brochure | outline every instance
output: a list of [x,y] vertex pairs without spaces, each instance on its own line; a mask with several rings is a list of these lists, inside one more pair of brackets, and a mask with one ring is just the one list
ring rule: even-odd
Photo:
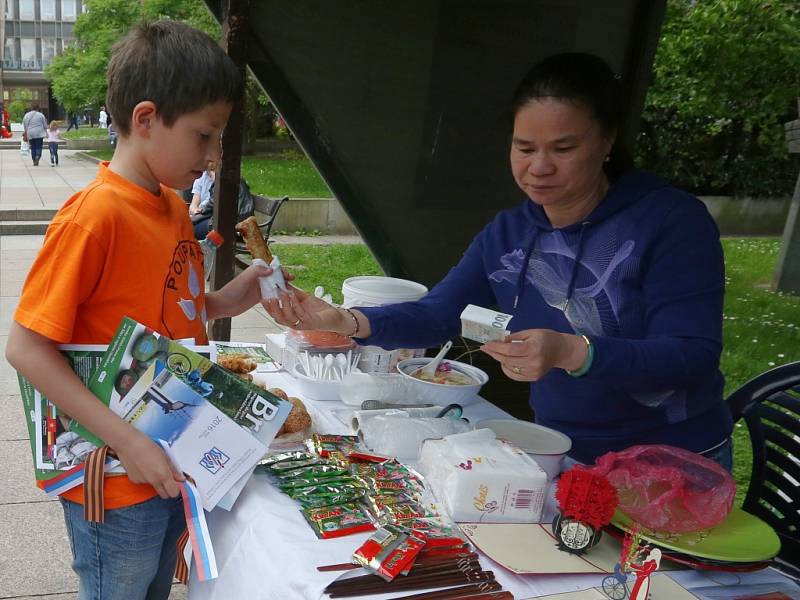
[[[26,379],[18,374],[22,403],[31,446],[35,476],[37,480],[51,479],[60,473],[82,463],[90,452],[96,448],[95,444],[88,441],[70,430],[71,419],[60,411]],[[59,345],[61,352],[79,378],[86,384],[101,361],[107,346],[101,345],[72,345]],[[117,468],[114,472],[121,472],[122,468]]]
[[242,428],[234,422],[178,377],[157,359],[126,394],[123,412],[117,412],[125,420],[163,446],[166,452],[177,467],[192,478],[200,495],[204,509],[211,511],[236,483],[249,475],[268,449],[253,436],[242,435]]
[[[207,356],[158,334],[126,316],[121,323],[100,365],[89,382],[88,388],[118,414],[126,414],[131,410],[133,399],[127,399],[126,395],[147,367],[156,360],[161,360],[172,373],[266,446],[270,444],[288,416],[292,405],[267,391],[248,382],[213,362],[215,348],[206,351]],[[250,475],[242,479],[218,505],[229,510]],[[96,442],[102,443],[77,423],[73,430]]]
[[266,352],[265,344],[260,344],[248,342],[234,342],[212,341],[211,343],[215,348],[218,356],[235,355],[246,355],[254,359],[258,364],[269,363],[274,361]]

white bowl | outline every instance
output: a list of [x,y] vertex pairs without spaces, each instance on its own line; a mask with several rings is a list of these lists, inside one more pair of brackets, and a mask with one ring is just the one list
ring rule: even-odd
[[571,448],[572,443],[570,438],[559,431],[533,423],[519,420],[498,419],[482,420],[476,424],[476,429],[490,429],[495,433],[497,438],[510,442],[522,449],[525,453],[531,456],[547,474],[549,479],[554,479],[560,472],[562,463],[566,454]]
[[340,400],[340,389],[341,381],[337,380],[321,380],[309,377],[303,373],[299,372],[297,366],[292,370],[292,375],[297,382],[303,398],[321,401],[336,401]]
[[469,364],[445,359],[454,370],[471,378],[477,383],[470,385],[443,384],[424,381],[413,377],[409,374],[429,363],[432,358],[426,357],[406,359],[398,363],[397,370],[405,379],[409,381],[413,390],[419,395],[419,399],[424,403],[431,403],[442,406],[453,404],[467,405],[475,401],[482,386],[489,381],[488,375],[483,371]]

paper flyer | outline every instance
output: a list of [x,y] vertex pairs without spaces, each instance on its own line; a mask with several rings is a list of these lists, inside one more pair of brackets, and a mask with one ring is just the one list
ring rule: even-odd
[[[237,424],[248,431],[265,446],[269,446],[291,411],[291,404],[250,383],[212,362],[216,355],[216,347],[190,347],[161,336],[126,316],[122,321],[98,368],[89,381],[88,387],[100,400],[108,404],[111,409],[122,415],[129,413],[134,399],[128,399],[126,395],[152,363],[161,360],[172,373]],[[229,510],[248,478],[244,476],[219,505]],[[76,423],[72,430],[98,443],[103,443]]]
[[266,452],[268,447],[252,436],[243,435],[240,427],[167,368],[163,362],[155,361],[125,396],[124,411],[117,414],[155,441],[160,441],[176,466],[194,480],[205,510],[211,510],[240,479],[250,473]]
[[[83,462],[87,454],[96,448],[95,444],[70,431],[71,419],[59,411],[55,405],[34,388],[28,380],[18,374],[22,403],[31,446],[35,476],[37,480],[47,480]],[[103,345],[71,345],[59,345],[61,352],[79,378],[86,384],[101,361],[107,347]],[[121,468],[117,468],[113,472],[121,472]]]

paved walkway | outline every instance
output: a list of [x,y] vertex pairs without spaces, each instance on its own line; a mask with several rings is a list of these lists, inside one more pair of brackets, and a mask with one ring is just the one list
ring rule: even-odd
[[59,153],[59,167],[50,167],[49,151],[44,150],[40,165],[34,168],[29,156],[21,156],[17,150],[0,150],[0,210],[55,208],[60,207],[66,199],[93,179],[97,166],[91,161],[80,157],[78,152],[61,149]]
[[[4,456],[4,484],[0,489],[0,599],[33,600],[63,600],[76,598],[77,581],[70,568],[70,552],[58,501],[51,500],[35,487],[31,470],[31,453],[14,370],[5,362],[5,349],[9,328],[24,280],[43,240],[43,236],[1,236],[0,241],[0,456]],[[49,157],[46,151],[39,167],[33,167],[29,159],[12,150],[1,150],[0,155],[0,209],[57,208],[72,194],[93,179],[97,166],[91,161],[79,158],[71,151],[61,151],[61,167],[49,168]],[[276,327],[260,306],[232,320],[232,339],[246,341],[263,340],[266,333],[277,331]],[[281,243],[360,243],[360,238],[352,236],[329,236],[307,237],[281,236]],[[171,599],[186,599],[186,589],[176,584]]]

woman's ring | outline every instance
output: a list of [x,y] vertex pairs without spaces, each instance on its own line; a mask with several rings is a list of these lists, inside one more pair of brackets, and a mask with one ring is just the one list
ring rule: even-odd
[[292,326],[295,327],[296,327],[301,323],[302,319],[298,318],[296,322],[294,322]]
[[518,366],[514,366],[513,368],[513,372],[518,375],[521,374],[522,371],[521,367]]

